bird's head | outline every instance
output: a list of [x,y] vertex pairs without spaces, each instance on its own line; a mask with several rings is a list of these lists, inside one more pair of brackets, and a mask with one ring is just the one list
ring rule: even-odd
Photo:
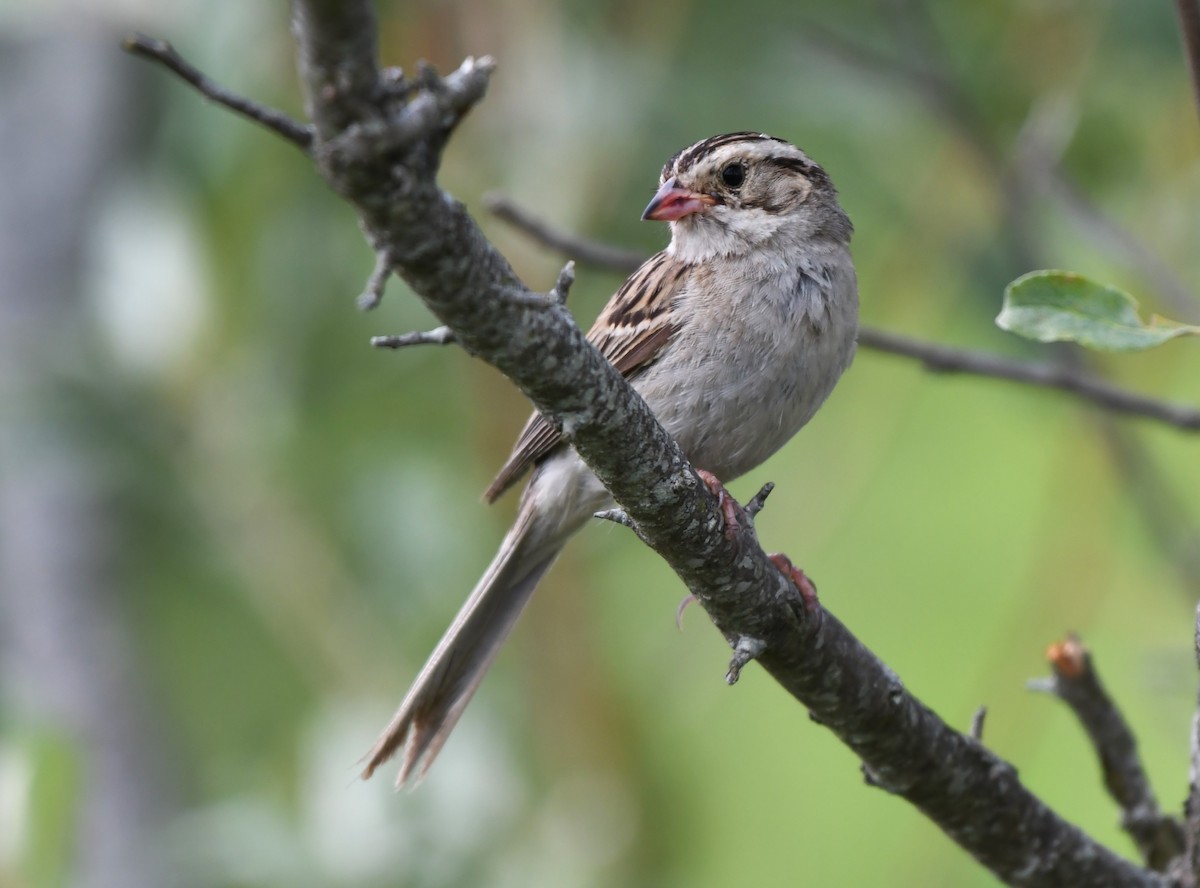
[[797,245],[822,238],[847,244],[853,227],[837,201],[836,189],[823,169],[798,148],[780,139],[762,133],[739,132],[709,137],[677,153],[663,166],[659,189],[642,215],[643,220],[670,221],[673,236],[670,250],[689,263],[715,257],[742,255],[783,239],[794,240]]

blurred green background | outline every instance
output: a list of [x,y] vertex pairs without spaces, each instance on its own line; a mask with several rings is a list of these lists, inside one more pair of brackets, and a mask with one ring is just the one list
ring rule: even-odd
[[[734,690],[722,682],[729,650],[697,608],[673,626],[682,584],[624,529],[590,527],[555,567],[435,768],[416,792],[392,793],[389,773],[363,785],[354,768],[492,554],[516,497],[487,510],[478,499],[528,412],[521,396],[496,372],[453,349],[373,352],[367,338],[435,323],[397,280],[374,314],[353,308],[373,264],[353,217],[292,146],[209,105],[167,73],[119,52],[119,37],[132,28],[161,36],[229,87],[301,114],[285,3],[123,1],[0,5],[0,886],[720,886],[750,884],[989,886],[996,881],[905,804],[863,784],[855,758],[752,665]],[[668,233],[636,220],[671,152],[714,132],[758,128],[797,142],[832,173],[853,221],[865,324],[1037,361],[1081,356],[1027,344],[993,327],[1005,283],[1033,267],[1066,267],[1131,289],[1149,311],[1200,322],[1200,135],[1171,4],[1122,0],[946,0],[577,2],[465,1],[382,5],[382,59],[409,67],[422,57],[449,71],[468,53],[498,57],[492,89],[449,146],[442,177],[535,290],[549,288],[562,261],[486,215],[481,196],[499,190],[569,231],[652,253]],[[784,550],[818,581],[824,602],[949,722],[963,728],[987,704],[986,739],[1052,807],[1099,839],[1131,855],[1082,732],[1062,705],[1024,690],[1050,642],[1077,629],[1133,725],[1161,802],[1174,811],[1184,796],[1197,681],[1190,640],[1200,584],[1200,439],[1166,427],[1103,415],[1064,396],[976,378],[930,376],[910,361],[863,350],[820,416],[781,455],[731,488],[743,499],[769,478],[779,485],[759,526],[767,550]],[[1162,398],[1200,403],[1200,343],[1183,340],[1146,354],[1082,357],[1103,376]],[[582,266],[571,304],[586,326],[621,279],[617,274]]]

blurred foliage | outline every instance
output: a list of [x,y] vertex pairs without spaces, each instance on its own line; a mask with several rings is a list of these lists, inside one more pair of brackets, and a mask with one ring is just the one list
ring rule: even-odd
[[[499,543],[513,503],[483,509],[478,498],[529,409],[503,377],[452,348],[377,353],[367,338],[436,324],[398,280],[374,314],[353,309],[373,262],[352,215],[290,145],[213,107],[144,61],[116,59],[135,70],[141,148],[112,171],[92,227],[75,348],[44,404],[103,466],[118,573],[151,710],[178,785],[161,844],[181,884],[226,886],[687,885],[774,883],[986,886],[995,881],[908,806],[863,783],[855,759],[752,665],[732,691],[722,681],[729,651],[696,609],[674,630],[680,582],[627,532],[605,525],[584,532],[551,574],[433,772],[416,792],[394,795],[385,777],[360,785],[354,768]],[[854,222],[864,322],[925,338],[1040,359],[1046,352],[993,327],[1005,283],[1034,267],[1062,266],[1130,289],[1161,310],[1142,268],[1103,244],[1032,170],[1025,136],[1048,116],[1060,143],[1049,163],[1195,289],[1200,282],[1200,140],[1177,33],[1168,4],[1025,0],[889,2],[667,0],[660,3],[431,0],[380,6],[383,61],[409,68],[421,57],[448,71],[467,54],[494,54],[500,63],[490,93],[449,146],[442,178],[534,289],[550,287],[562,262],[484,215],[481,195],[499,189],[565,229],[651,252],[667,239],[663,228],[636,222],[662,163],[675,149],[714,132],[756,128],[794,140],[830,171]],[[970,378],[939,378],[899,359],[864,351],[814,423],[769,464],[731,487],[743,499],[770,478],[779,484],[758,526],[768,551],[784,550],[818,581],[824,601],[949,722],[965,729],[979,704],[990,707],[985,738],[1050,805],[1100,840],[1132,855],[1082,734],[1062,705],[1024,692],[1024,679],[1046,672],[1041,650],[1068,629],[1080,632],[1137,732],[1152,780],[1169,808],[1183,799],[1196,680],[1190,643],[1197,596],[1200,440],[1153,424],[1114,421],[1059,395]],[[112,2],[97,13],[114,51],[127,28],[162,36],[224,84],[300,115],[285,4]],[[0,720],[0,815],[30,816],[22,847],[0,840],[0,884],[64,885],[69,877],[29,858],[75,835],[61,813],[74,779],[42,777],[61,750],[36,751],[28,714],[11,707]],[[1200,402],[1200,349],[1176,347],[1087,359],[1097,373],[1161,398]],[[571,306],[587,324],[620,280],[611,273],[581,267]]]

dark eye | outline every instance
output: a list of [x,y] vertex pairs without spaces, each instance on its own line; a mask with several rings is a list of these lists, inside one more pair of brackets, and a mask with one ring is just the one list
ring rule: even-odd
[[725,185],[732,189],[737,189],[743,184],[745,177],[745,166],[741,163],[736,162],[726,165],[721,172],[721,178]]

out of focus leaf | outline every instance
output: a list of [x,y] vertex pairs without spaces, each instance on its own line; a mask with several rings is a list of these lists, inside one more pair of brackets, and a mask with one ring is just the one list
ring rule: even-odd
[[75,828],[81,796],[82,770],[78,747],[63,736],[47,731],[38,731],[30,739],[28,750],[31,769],[26,845],[24,849],[24,870],[30,885],[59,886],[68,884],[73,849],[77,839]]
[[1031,272],[1010,283],[1005,291],[1003,308],[995,321],[1001,328],[1021,336],[1043,342],[1072,341],[1093,349],[1112,351],[1129,351],[1146,349],[1183,335],[1200,335],[1200,327],[1185,325],[1154,316],[1148,325],[1141,320],[1135,299],[1124,291],[1100,284],[1075,273],[1049,270]]

